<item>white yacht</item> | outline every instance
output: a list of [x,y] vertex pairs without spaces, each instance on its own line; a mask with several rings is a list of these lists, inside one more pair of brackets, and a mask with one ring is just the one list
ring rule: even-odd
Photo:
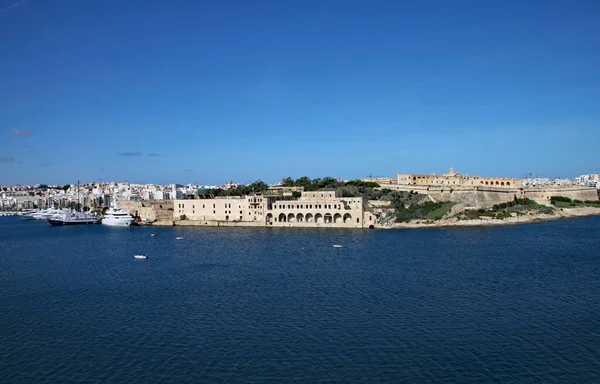
[[102,220],[102,224],[107,226],[128,227],[135,221],[134,217],[124,210],[118,207],[115,197],[115,203],[106,211]]
[[100,224],[100,219],[92,213],[88,212],[64,211],[62,213],[54,215],[47,219],[51,226],[79,225],[86,224]]
[[36,212],[32,214],[31,213],[31,218],[38,220],[46,220],[51,217],[57,214],[61,214],[62,210],[52,207],[47,209]]
[[17,215],[20,216],[27,216],[32,214],[38,211],[37,209],[24,209],[22,210],[17,212]]

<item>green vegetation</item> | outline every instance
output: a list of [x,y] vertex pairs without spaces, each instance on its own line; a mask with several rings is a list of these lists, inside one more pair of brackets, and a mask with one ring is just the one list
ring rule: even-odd
[[492,217],[496,218],[494,219],[503,220],[507,218],[512,217],[512,216],[509,212],[505,211],[502,211],[497,213]]
[[256,194],[263,193],[268,190],[268,185],[260,180],[245,186],[240,185],[238,187],[227,189],[218,188],[214,189],[208,189],[204,190],[200,197],[203,198],[209,198],[219,196],[242,196],[252,194]]
[[493,205],[491,209],[494,212],[502,210],[507,210],[511,211],[527,209],[539,210],[542,209],[549,208],[539,204],[533,200],[527,198],[523,199],[518,199],[515,197],[513,201]]
[[549,199],[551,200],[551,204],[558,208],[571,208],[591,206],[592,207],[600,207],[600,200],[585,201],[577,200],[578,199],[571,200],[570,198],[561,196],[553,196]]
[[[377,183],[358,180],[354,180],[346,182],[341,182],[332,177],[312,179],[304,176],[294,180],[289,177],[283,180],[282,187],[302,187],[305,191],[328,190],[334,190],[340,193],[344,197],[362,197],[366,199],[377,199],[382,196],[391,193],[390,189],[382,190],[376,190],[381,186]],[[249,185],[226,189],[221,188],[202,190],[198,190],[197,193],[201,198],[207,198],[219,196],[242,196],[250,194],[258,194],[267,192],[269,186],[260,180]],[[301,196],[301,192],[297,191],[293,191],[292,196],[297,199]]]
[[341,182],[332,177],[319,178],[315,179],[311,179],[306,176],[303,176],[296,180],[289,177],[285,178],[282,185],[284,187],[303,187],[305,191],[314,191],[324,189],[336,189],[345,186],[353,186],[361,188],[377,188],[381,186],[378,183],[372,182],[367,182],[360,180],[354,180],[346,182]]
[[402,222],[403,221],[408,221],[417,219],[438,220],[442,218],[455,204],[450,202],[436,202],[426,201],[419,204],[412,204],[405,206],[399,202],[396,207],[396,221]]
[[513,215],[520,216],[524,215],[528,212],[546,214],[550,214],[554,212],[554,208],[541,205],[530,199],[517,199],[516,195],[513,201],[493,205],[491,209],[487,209],[467,210],[459,216],[459,219],[480,219],[485,217],[494,219],[503,220],[513,216]]
[[303,176],[294,181],[291,177],[284,178],[282,186],[287,187],[303,187],[305,191],[314,191],[324,189],[334,189],[340,187],[345,183],[340,182],[332,177],[319,178],[315,179],[311,179],[306,176]]
[[552,204],[553,204],[556,202],[562,202],[571,203],[572,201],[570,198],[561,196],[552,196],[550,199]]
[[379,188],[380,186],[378,183],[374,182],[367,182],[359,180],[353,180],[345,183],[346,186],[352,186],[368,188]]

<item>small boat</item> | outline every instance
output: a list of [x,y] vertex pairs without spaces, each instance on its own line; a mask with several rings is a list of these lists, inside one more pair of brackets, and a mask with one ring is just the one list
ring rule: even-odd
[[137,259],[147,259],[147,255],[145,254],[141,254],[143,255],[134,255],[134,258]]
[[179,240],[183,239],[183,237],[176,237],[177,240]]
[[157,234],[156,233],[152,233],[151,236],[157,236]]
[[342,245],[338,244],[334,244],[333,247],[338,248],[342,248]]

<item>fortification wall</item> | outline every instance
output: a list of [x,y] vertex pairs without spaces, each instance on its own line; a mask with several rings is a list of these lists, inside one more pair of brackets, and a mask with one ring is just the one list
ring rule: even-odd
[[410,186],[394,185],[392,189],[389,185],[385,187],[395,190],[412,191],[428,195],[436,201],[446,201],[464,204],[467,209],[489,208],[496,204],[513,201],[515,196],[519,199],[525,197],[535,201],[540,204],[550,205],[550,196],[562,196],[583,201],[590,200],[598,200],[597,192],[595,188],[578,187],[558,187],[536,188],[527,188],[523,189],[517,188],[470,187],[442,188],[438,187]]
[[143,221],[151,222],[158,221],[172,220],[173,216],[173,201],[171,200],[132,201],[126,200],[120,200],[118,203],[119,207],[123,209],[132,215],[140,217]]
[[447,201],[462,204],[468,209],[490,208],[495,204],[511,201],[514,199],[515,195],[519,193],[518,189],[500,189],[496,190],[490,189],[482,189],[476,190],[472,188],[462,189],[463,188],[451,190],[447,188],[442,190],[438,189],[432,189],[423,192],[429,194],[435,201]]
[[477,203],[476,208],[482,208],[484,209],[491,208],[493,205],[508,202],[514,200],[515,196],[519,197],[519,190],[515,189],[516,190],[480,190],[476,191],[476,195]]
[[131,215],[135,215],[136,212],[142,208],[142,205],[140,201],[120,200],[118,202],[118,206],[126,211]]
[[576,200],[586,201],[591,200],[598,200],[597,190],[595,188],[579,187],[565,187],[561,188],[555,187],[548,187],[544,188],[526,188],[522,191],[526,197],[539,203],[549,205],[551,196],[561,196]]

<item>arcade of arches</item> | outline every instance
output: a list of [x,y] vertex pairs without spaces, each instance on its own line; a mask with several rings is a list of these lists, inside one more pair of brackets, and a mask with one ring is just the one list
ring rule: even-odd
[[[351,224],[355,222],[352,221],[353,217],[350,213],[341,214],[336,212],[335,214],[327,213],[323,214],[319,213],[314,214],[310,213],[302,214],[304,213],[290,213],[286,215],[285,213],[280,213],[276,219],[271,212],[266,215],[267,223],[273,222],[286,223],[305,223],[328,224]],[[360,218],[357,217],[355,221],[356,223],[360,223]]]

